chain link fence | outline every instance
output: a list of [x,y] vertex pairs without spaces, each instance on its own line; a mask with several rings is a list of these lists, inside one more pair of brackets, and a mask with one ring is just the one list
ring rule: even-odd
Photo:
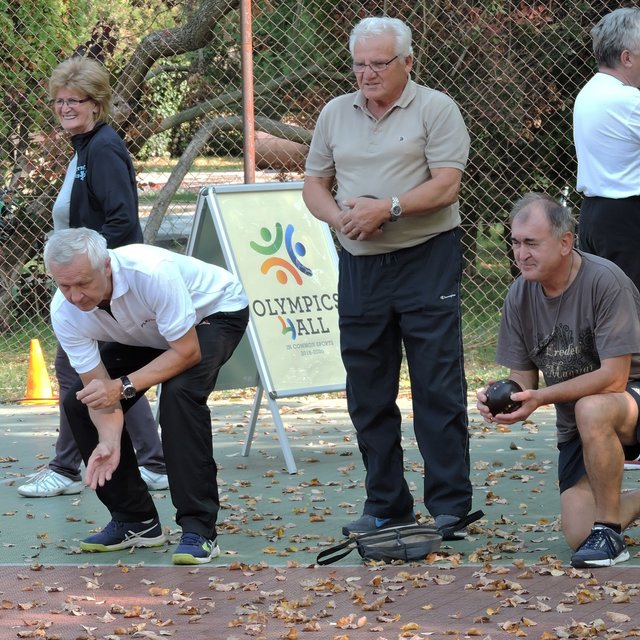
[[[472,152],[461,190],[467,264],[463,288],[466,350],[493,346],[503,296],[514,275],[503,222],[514,199],[527,190],[543,190],[577,207],[571,113],[574,96],[594,71],[588,31],[601,15],[617,7],[617,3],[602,1],[396,1],[254,0],[251,6],[255,123],[256,181],[301,180],[306,151],[319,110],[332,97],[355,88],[347,45],[349,32],[360,17],[385,13],[406,20],[413,29],[415,58],[413,74],[416,81],[447,92],[459,103],[471,134]],[[135,160],[145,240],[181,251],[185,246],[199,190],[207,184],[243,182],[242,73],[241,2],[229,0],[111,0],[107,5],[90,0],[0,0],[0,84],[4,89],[0,105],[0,350],[4,361],[25,359],[30,337],[53,345],[46,312],[52,289],[41,264],[42,242],[51,227],[51,209],[72,151],[48,105],[47,79],[57,63],[75,53],[99,58],[110,70],[114,91],[112,124],[123,136]],[[24,379],[0,383],[0,399],[19,396]]]

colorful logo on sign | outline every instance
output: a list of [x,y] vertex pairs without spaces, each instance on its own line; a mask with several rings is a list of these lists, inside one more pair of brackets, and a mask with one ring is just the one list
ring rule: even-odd
[[289,332],[291,335],[291,339],[296,340],[297,335],[295,327],[291,319],[285,318],[281,316],[278,316],[278,320],[279,320],[282,326],[282,334],[285,335]]
[[[298,285],[302,285],[303,281],[300,274],[311,276],[313,272],[299,260],[306,255],[306,247],[300,242],[293,242],[293,235],[295,231],[293,224],[288,224],[285,231],[279,222],[275,224],[275,234],[265,226],[259,232],[265,246],[251,240],[250,246],[253,250],[262,255],[269,256],[262,264],[260,268],[263,275],[273,271],[278,282],[284,285],[292,278]],[[274,255],[282,248],[283,243],[288,259]]]

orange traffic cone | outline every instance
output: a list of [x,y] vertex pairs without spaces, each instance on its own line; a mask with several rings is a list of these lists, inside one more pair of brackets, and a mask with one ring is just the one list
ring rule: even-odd
[[31,339],[30,344],[30,356],[27,385],[25,396],[19,403],[26,405],[38,405],[57,404],[57,399],[53,396],[51,384],[47,371],[39,341],[38,339]]

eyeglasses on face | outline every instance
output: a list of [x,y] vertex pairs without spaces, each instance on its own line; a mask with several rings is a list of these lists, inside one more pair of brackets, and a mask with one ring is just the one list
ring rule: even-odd
[[393,58],[386,62],[373,62],[369,64],[354,62],[352,68],[355,73],[363,73],[368,66],[373,72],[378,73],[385,71],[392,62],[396,60],[400,56],[396,55]]
[[64,105],[74,108],[81,104],[85,103],[91,100],[88,96],[87,98],[81,99],[74,98],[64,99],[59,98],[50,100],[49,104],[58,108],[60,108]]

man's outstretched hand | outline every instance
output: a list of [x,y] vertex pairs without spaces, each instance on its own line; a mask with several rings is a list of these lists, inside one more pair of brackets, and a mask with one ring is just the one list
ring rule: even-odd
[[89,487],[95,490],[98,486],[102,487],[106,482],[110,480],[120,461],[120,448],[119,443],[110,445],[103,442],[99,442],[88,460],[86,473],[85,484]]

